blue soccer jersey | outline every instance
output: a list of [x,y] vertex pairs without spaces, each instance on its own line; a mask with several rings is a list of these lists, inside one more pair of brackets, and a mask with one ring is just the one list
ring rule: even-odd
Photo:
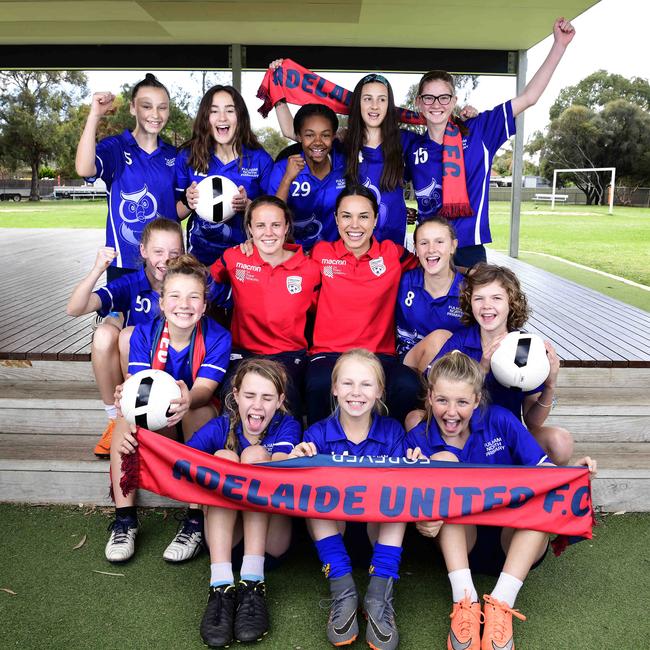
[[521,465],[534,466],[548,461],[546,454],[532,435],[513,414],[498,405],[475,409],[470,421],[470,434],[462,450],[447,444],[442,438],[436,421],[432,418],[428,428],[425,420],[406,433],[407,446],[412,449],[419,447],[424,455],[428,457],[436,453],[444,451],[450,452],[457,456],[460,462],[466,463],[504,465]]
[[[208,176],[217,175],[227,177],[237,185],[245,188],[248,198],[252,200],[267,192],[273,161],[265,149],[249,149],[244,147],[241,157],[224,164],[215,154],[211,155],[207,173],[198,172],[188,165],[189,149],[183,149],[178,153],[175,170],[175,182],[176,198],[180,200],[186,190],[194,181],[198,183]],[[243,213],[238,213],[225,222],[216,224],[203,219],[192,213],[189,218],[187,228],[188,252],[193,254],[204,264],[209,266],[228,248],[243,242],[246,238],[243,228]]]
[[[259,444],[270,454],[279,453],[289,454],[300,441],[302,430],[297,420],[278,411],[271,420],[264,435]],[[230,426],[230,417],[225,414],[211,420],[196,431],[187,444],[191,447],[212,454],[221,449],[225,449]],[[237,453],[241,454],[244,449],[251,446],[251,442],[244,435],[241,423],[239,423],[235,431],[237,438]]]
[[462,313],[459,303],[459,296],[464,276],[457,272],[447,295],[434,299],[426,290],[424,284],[424,270],[419,267],[403,274],[400,282],[395,312],[396,326],[397,350],[399,356],[403,358],[411,348],[433,331],[439,329],[444,329],[454,333],[464,327],[460,320]]
[[136,272],[122,276],[95,291],[101,301],[101,307],[96,311],[100,316],[105,317],[112,312],[121,312],[124,316],[124,327],[145,323],[159,316],[159,294],[151,286],[144,268],[142,267]]
[[[492,242],[488,219],[490,171],[493,157],[506,140],[515,134],[515,124],[510,100],[465,122],[470,134],[462,137],[467,190],[469,200],[474,216],[457,218],[453,220],[458,238],[458,247],[465,247]],[[442,145],[435,142],[426,133],[410,142],[404,152],[408,175],[412,180],[418,204],[418,218],[421,222],[438,213],[442,205]]]
[[348,439],[341,425],[337,410],[331,416],[312,425],[304,433],[303,441],[314,443],[319,454],[341,454],[346,453],[356,456],[380,456],[403,457],[406,452],[404,428],[394,419],[373,414],[370,430],[366,439],[357,444]]
[[105,138],[96,145],[96,176],[86,178],[91,182],[100,177],[106,184],[107,189],[108,213],[106,231],[106,245],[115,248],[117,255],[111,265],[121,268],[136,269],[141,262],[139,246],[142,232],[149,221],[160,216],[178,221],[174,191],[174,171],[176,148],[159,138],[157,150],[149,154],[142,149],[127,129],[122,134]]
[[[345,186],[345,157],[335,147],[330,154],[332,169],[324,179],[319,179],[311,173],[307,164],[293,181],[287,197],[287,203],[293,214],[293,233],[295,241],[307,252],[319,241],[335,241],[338,237],[338,232],[334,217],[336,198]],[[287,159],[276,162],[271,173],[269,184],[269,194],[276,194],[287,167]],[[299,154],[304,158],[304,153]]]
[[[522,419],[522,407],[524,399],[529,395],[539,393],[544,389],[542,385],[530,391],[523,391],[519,389],[506,387],[498,382],[490,369],[486,376],[484,384],[492,403],[504,407],[519,419]],[[458,350],[480,363],[482,356],[482,350],[479,325],[475,324],[467,328],[458,331],[447,340],[437,355],[437,359],[454,350]]]
[[[229,363],[231,348],[231,338],[230,333],[210,318],[204,317],[201,321],[206,353],[197,373],[197,378],[201,377],[219,382],[223,379]],[[155,320],[137,325],[134,330],[130,340],[129,362],[128,371],[132,374],[144,369],[151,368],[156,335],[160,322],[160,318]],[[190,356],[191,346],[186,346],[183,350],[177,351],[170,345],[168,349],[168,356],[165,371],[177,380],[183,380],[190,389],[193,385],[192,360]]]

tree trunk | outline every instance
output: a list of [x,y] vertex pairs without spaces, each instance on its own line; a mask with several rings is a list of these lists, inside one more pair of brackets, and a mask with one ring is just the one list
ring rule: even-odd
[[37,159],[31,161],[31,181],[30,194],[29,201],[40,201],[39,186],[39,173],[40,161]]

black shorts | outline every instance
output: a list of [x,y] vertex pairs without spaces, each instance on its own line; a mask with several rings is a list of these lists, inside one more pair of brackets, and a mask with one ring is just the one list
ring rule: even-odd
[[[469,567],[472,573],[476,573],[498,577],[502,570],[506,560],[506,556],[501,543],[501,539],[502,527],[488,526],[477,526],[477,536],[475,545],[469,554]],[[548,545],[542,556],[532,565],[531,570],[537,567],[544,559],[548,550]]]

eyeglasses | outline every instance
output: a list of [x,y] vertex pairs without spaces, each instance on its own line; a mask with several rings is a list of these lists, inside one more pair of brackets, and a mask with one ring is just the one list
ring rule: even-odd
[[419,96],[423,104],[429,106],[434,104],[436,100],[438,101],[441,106],[447,106],[451,101],[453,97],[451,94],[444,94],[437,96],[430,94],[424,94]]

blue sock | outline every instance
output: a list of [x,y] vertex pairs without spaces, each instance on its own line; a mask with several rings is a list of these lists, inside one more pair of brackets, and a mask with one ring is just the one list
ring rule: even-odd
[[323,571],[326,577],[330,579],[338,578],[352,571],[351,561],[343,542],[342,534],[336,534],[314,542],[320,560],[323,566]]
[[369,571],[370,575],[388,579],[388,578],[399,579],[399,566],[401,561],[402,547],[391,546],[378,543],[375,543]]

